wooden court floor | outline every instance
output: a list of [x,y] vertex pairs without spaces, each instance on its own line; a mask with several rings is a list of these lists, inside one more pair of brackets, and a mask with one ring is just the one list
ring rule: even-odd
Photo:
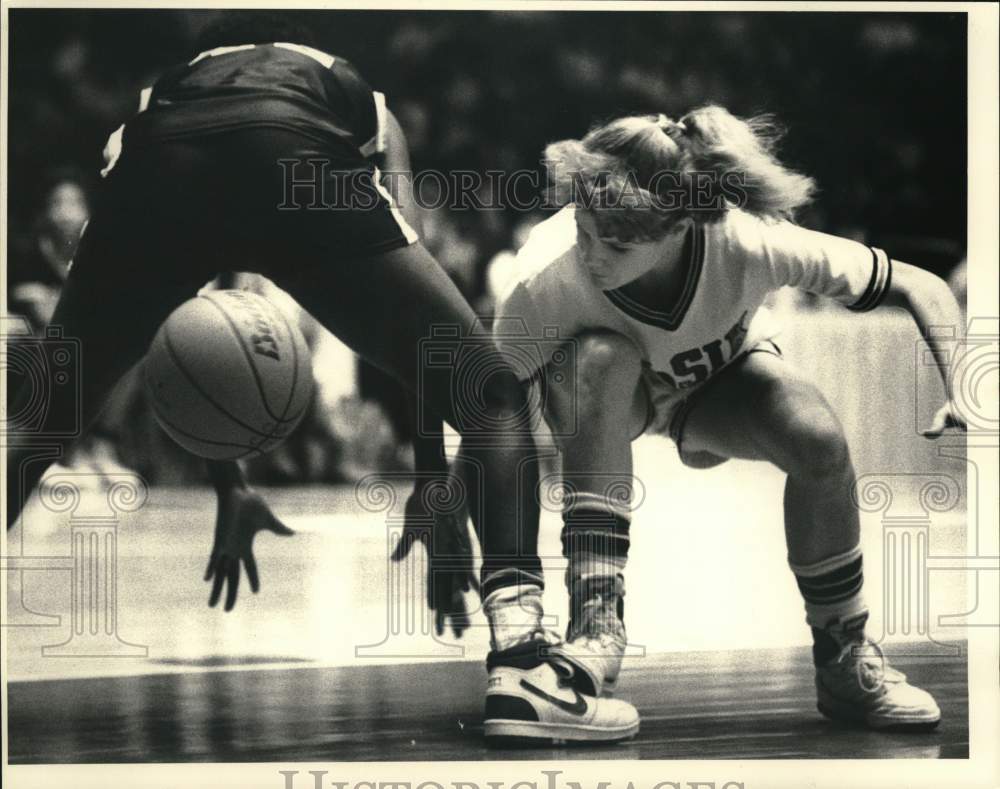
[[621,695],[636,703],[643,719],[636,739],[614,746],[497,751],[483,745],[481,713],[486,670],[479,661],[398,665],[234,670],[10,683],[9,692],[9,756],[11,764],[128,762],[145,763],[193,762],[563,759],[748,759],[969,758],[967,668],[964,645],[961,658],[897,658],[892,661],[916,683],[933,692],[943,711],[942,724],[930,733],[878,733],[828,722],[816,712],[808,650],[800,648],[717,653],[682,653],[648,656],[625,667]]
[[[72,514],[33,510],[26,523],[9,533],[5,569],[8,609],[4,620],[10,764],[107,763],[615,759],[969,758],[967,661],[962,628],[931,627],[936,646],[921,658],[904,643],[886,646],[894,665],[935,695],[944,713],[941,725],[931,733],[878,733],[835,725],[818,714],[802,604],[787,566],[781,527],[781,475],[758,465],[733,463],[704,473],[674,467],[649,479],[647,497],[634,532],[635,556],[630,559],[629,634],[644,654],[626,660],[620,695],[638,706],[643,723],[636,739],[616,746],[495,751],[482,742],[482,715],[488,630],[481,613],[460,643],[446,637],[437,654],[421,662],[402,656],[360,661],[357,647],[379,643],[386,633],[387,584],[397,570],[387,557],[387,513],[365,510],[352,488],[304,488],[266,491],[273,508],[297,533],[292,539],[262,535],[255,544],[263,589],[255,596],[244,585],[234,612],[207,608],[208,586],[201,580],[213,533],[214,499],[205,489],[151,489],[145,506],[118,522],[113,587],[116,591],[115,637],[138,657],[55,657],[46,651],[70,638],[78,624],[73,612]],[[540,548],[546,560],[546,612],[565,610],[558,513],[543,512]],[[873,616],[871,633],[882,633],[882,530],[875,516],[863,516],[863,535]],[[965,584],[943,584],[933,577],[927,621],[966,610]],[[931,523],[929,548],[938,553],[959,552],[966,538],[960,520]],[[421,587],[423,571],[416,567],[406,583],[409,616],[427,617]],[[100,486],[84,496],[80,514],[105,500]],[[946,656],[942,643],[953,645],[958,656]]]

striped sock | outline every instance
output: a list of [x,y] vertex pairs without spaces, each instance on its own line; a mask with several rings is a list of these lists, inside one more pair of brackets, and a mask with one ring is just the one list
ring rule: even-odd
[[598,594],[612,607],[609,614],[621,621],[623,617],[624,571],[630,546],[629,529],[630,524],[628,514],[594,496],[592,501],[587,495],[576,494],[573,501],[567,504],[563,514],[564,524],[561,536],[564,555],[568,561],[565,579],[570,599],[570,619],[569,630],[573,630],[574,624],[582,621],[582,613],[586,603]]
[[862,553],[859,545],[849,551],[809,565],[790,564],[805,602],[806,620],[812,629],[814,640],[813,655],[817,665],[824,663],[836,655],[842,647],[841,642],[830,633],[831,626],[856,618],[866,619],[868,610],[862,594],[863,578]]
[[533,585],[544,589],[544,576],[540,563],[540,559],[524,562],[522,566],[516,566],[509,557],[501,557],[494,559],[488,556],[483,562],[480,574],[480,593],[483,599],[489,596],[494,592],[509,587],[516,588]]

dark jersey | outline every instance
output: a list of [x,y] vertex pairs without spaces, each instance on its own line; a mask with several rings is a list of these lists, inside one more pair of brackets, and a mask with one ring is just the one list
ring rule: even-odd
[[127,125],[128,133],[156,139],[199,135],[245,127],[282,127],[324,142],[346,144],[366,157],[381,151],[384,101],[347,61],[312,48],[294,44],[278,43],[224,47],[203,53],[190,62],[170,69],[143,95],[142,112]]
[[138,260],[149,260],[153,248],[166,265],[178,266],[180,261],[204,281],[221,266],[281,277],[339,260],[356,260],[406,246],[418,240],[382,184],[375,155],[384,152],[385,104],[381,94],[373,91],[349,63],[317,50],[293,44],[276,43],[218,48],[170,70],[141,95],[139,113],[112,134],[105,149],[106,207],[97,225],[102,244],[92,243],[101,271],[126,271]]

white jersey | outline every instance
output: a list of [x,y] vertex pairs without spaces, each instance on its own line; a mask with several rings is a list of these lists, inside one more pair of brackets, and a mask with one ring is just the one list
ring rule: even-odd
[[776,325],[762,305],[768,293],[787,285],[834,299],[851,309],[865,311],[879,305],[890,285],[891,262],[883,251],[846,239],[806,229],[787,222],[766,221],[739,210],[731,210],[716,222],[692,225],[685,240],[682,262],[687,277],[675,303],[655,309],[632,300],[620,290],[603,291],[594,284],[576,255],[576,227],[572,205],[535,227],[517,257],[515,272],[498,301],[494,338],[524,381],[536,375],[563,343],[586,330],[611,330],[632,338],[646,361],[665,383],[680,390],[696,386],[726,366],[742,352],[776,333]]

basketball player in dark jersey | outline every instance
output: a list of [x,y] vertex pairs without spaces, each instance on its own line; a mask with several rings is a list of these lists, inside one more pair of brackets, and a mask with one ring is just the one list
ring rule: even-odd
[[[110,387],[141,358],[160,323],[177,306],[222,271],[256,271],[273,279],[353,348],[415,388],[418,341],[437,323],[469,325],[473,313],[447,277],[418,241],[408,206],[400,207],[380,183],[378,165],[399,174],[409,169],[406,140],[380,93],[375,93],[349,63],[310,46],[310,33],[274,14],[234,13],[204,33],[193,58],[168,70],[153,86],[142,91],[137,114],[112,134],[105,149],[104,182],[51,324],[81,342],[82,422],[87,425],[102,407]],[[252,538],[252,530],[237,528],[250,522],[284,532],[260,500],[248,493],[236,463],[210,463],[211,476],[220,492],[220,532],[213,555],[214,600],[228,580],[227,610],[235,601],[241,559],[255,588],[258,582],[249,544],[225,546],[226,537]],[[8,452],[7,516],[9,528],[51,459],[27,446]],[[520,399],[501,373],[490,390],[491,406],[501,414],[518,410]],[[429,374],[426,392],[438,414],[450,419],[453,407],[444,381]],[[46,425],[62,424],[74,403],[52,402]],[[17,404],[32,392],[12,392],[12,414],[22,413]],[[32,437],[19,433],[16,441],[28,443]],[[503,475],[494,475],[496,485],[507,484]],[[493,511],[502,520],[513,512]],[[52,434],[43,424],[36,435]],[[47,436],[35,443],[54,444]]]
[[[532,494],[538,478],[525,399],[516,377],[488,341],[478,343],[477,363],[489,366],[473,408],[452,399],[452,366],[422,365],[419,343],[441,324],[467,331],[476,316],[446,274],[418,240],[411,208],[400,188],[393,197],[379,170],[397,175],[410,170],[406,139],[380,93],[374,92],[349,63],[315,48],[308,33],[270,15],[236,14],[203,38],[197,56],[171,69],[142,95],[138,113],[108,139],[103,184],[51,324],[79,342],[83,425],[93,420],[117,380],[140,360],[159,326],[172,310],[225,270],[253,271],[269,277],[356,352],[419,392],[431,410],[465,436],[471,460],[483,471],[475,497],[481,501],[482,592],[542,582],[538,555],[520,548],[537,545],[538,503]],[[257,530],[290,533],[247,485],[235,461],[209,463],[219,502],[215,544],[206,578],[214,579],[213,604],[228,583],[226,609],[234,605],[242,566],[255,592],[259,584],[251,547]],[[612,739],[634,733],[638,719],[632,706],[618,700],[580,699],[569,713],[543,699],[565,694],[560,683],[565,667],[543,666],[533,675],[542,721],[567,720],[559,734],[572,739]],[[8,451],[7,518],[11,526],[55,454],[31,446],[23,433]],[[508,641],[531,621],[508,611],[490,620],[495,643]],[[51,403],[49,424],[63,424],[77,403]],[[11,414],[31,394],[13,391]],[[40,443],[67,447],[72,440],[46,438]],[[434,600],[447,614],[451,599]]]

